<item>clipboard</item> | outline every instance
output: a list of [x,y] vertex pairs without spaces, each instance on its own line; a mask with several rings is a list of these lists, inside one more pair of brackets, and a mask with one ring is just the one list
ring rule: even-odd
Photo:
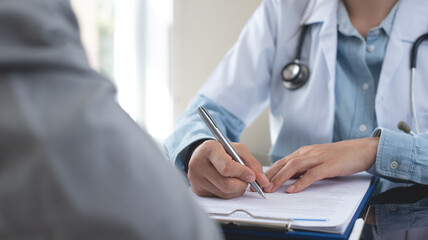
[[379,177],[373,176],[371,180],[370,185],[365,194],[346,229],[343,234],[330,233],[293,229],[291,219],[284,219],[283,224],[251,224],[251,222],[245,221],[231,221],[227,219],[215,218],[218,222],[222,223],[222,228],[226,235],[233,235],[241,238],[247,236],[255,240],[258,236],[262,239],[272,238],[273,239],[286,239],[290,238],[295,239],[326,239],[340,240],[349,238],[355,222],[362,214],[366,208]]

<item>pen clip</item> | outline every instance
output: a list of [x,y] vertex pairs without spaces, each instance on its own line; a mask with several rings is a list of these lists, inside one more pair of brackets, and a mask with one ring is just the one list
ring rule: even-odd
[[218,127],[215,121],[212,117],[204,107],[201,106],[197,108],[198,113],[202,116],[204,116],[209,119],[216,128],[218,128]]

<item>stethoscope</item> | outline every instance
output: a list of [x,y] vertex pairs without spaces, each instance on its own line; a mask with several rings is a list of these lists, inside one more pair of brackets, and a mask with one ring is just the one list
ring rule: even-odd
[[309,77],[310,72],[308,66],[300,62],[303,45],[304,39],[309,25],[305,25],[303,28],[301,33],[299,37],[296,55],[294,60],[286,65],[282,70],[282,74],[283,84],[287,89],[291,90],[295,90],[303,86],[307,81]]
[[[415,104],[414,89],[416,73],[417,54],[419,46],[422,42],[428,39],[428,33],[426,33],[417,38],[413,45],[412,44],[410,59],[410,67],[411,71],[410,84],[410,90],[412,114],[414,119],[415,125],[416,133],[420,134],[419,123],[418,118],[417,117]],[[401,121],[398,124],[398,128],[403,131],[412,135],[415,135],[415,133],[411,131],[410,127],[409,127],[405,122]]]
[[[291,90],[295,90],[303,86],[309,79],[310,71],[307,65],[301,63],[301,56],[303,45],[307,30],[309,27],[309,25],[304,25],[299,37],[296,55],[293,61],[285,65],[282,71],[281,75],[283,80],[283,84],[287,89]],[[415,103],[414,92],[414,86],[416,70],[417,56],[418,49],[420,44],[424,41],[428,39],[428,33],[427,33],[420,36],[414,43],[411,49],[410,62],[411,75],[410,80],[410,87],[411,105],[412,113],[415,123],[416,132],[420,134],[419,126],[419,122],[417,118]],[[414,135],[409,126],[405,122],[401,121],[398,125],[399,129],[407,133]]]

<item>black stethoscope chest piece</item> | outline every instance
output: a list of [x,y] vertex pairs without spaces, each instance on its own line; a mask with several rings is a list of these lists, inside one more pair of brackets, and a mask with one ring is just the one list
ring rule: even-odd
[[286,66],[282,69],[281,76],[283,80],[283,84],[287,89],[291,90],[295,90],[301,87],[308,81],[310,73],[308,66],[305,65],[300,62],[302,48],[306,32],[309,26],[305,25],[302,30],[301,35],[300,33],[299,40],[295,60],[285,65]]
[[287,89],[291,90],[295,90],[299,88],[305,84],[309,78],[309,68],[305,65],[301,64],[297,59],[292,62],[288,64],[283,68],[282,73],[283,84]]

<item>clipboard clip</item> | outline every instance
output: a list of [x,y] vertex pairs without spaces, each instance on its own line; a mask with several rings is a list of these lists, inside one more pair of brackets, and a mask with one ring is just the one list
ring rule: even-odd
[[[288,218],[266,217],[262,217],[254,215],[250,212],[244,209],[237,209],[229,213],[209,213],[215,220],[225,223],[233,223],[237,225],[243,225],[254,226],[280,228],[284,230],[289,232],[293,232],[292,225],[293,219]],[[248,218],[248,220],[243,220],[233,219],[229,218],[232,216],[237,217]],[[268,220],[271,222],[251,221],[252,219],[261,220]]]

